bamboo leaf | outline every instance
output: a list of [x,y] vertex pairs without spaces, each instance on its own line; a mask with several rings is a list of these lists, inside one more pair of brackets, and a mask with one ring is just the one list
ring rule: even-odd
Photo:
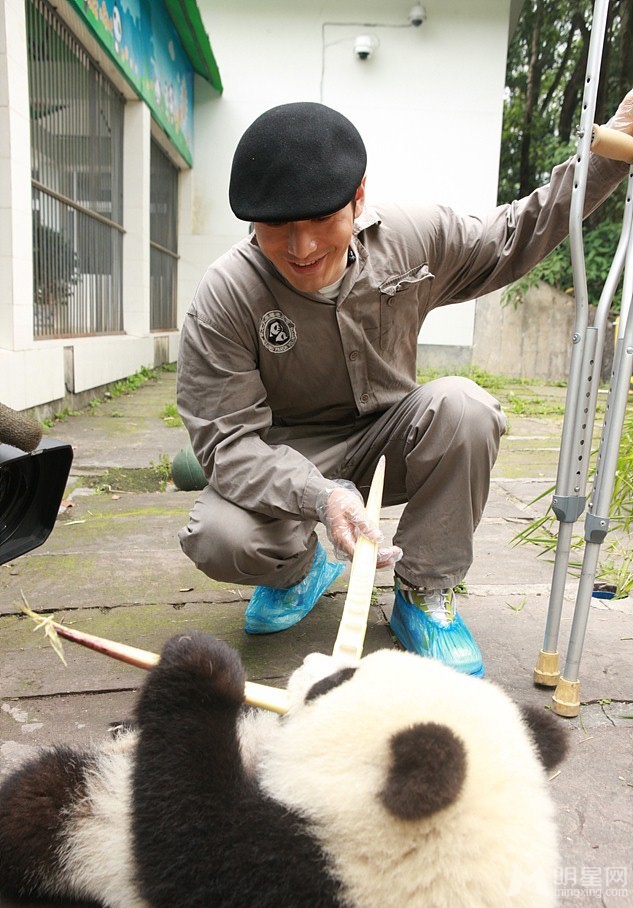
[[22,612],[35,623],[34,631],[42,629],[48,639],[50,644],[65,666],[67,665],[63,650],[62,644],[54,625],[54,615],[45,616],[37,613],[31,609],[23,592],[21,590],[22,604],[19,606]]

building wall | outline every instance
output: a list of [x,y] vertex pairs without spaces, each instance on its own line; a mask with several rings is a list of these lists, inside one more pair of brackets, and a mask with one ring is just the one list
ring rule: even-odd
[[[222,97],[197,76],[195,83],[194,166],[190,171],[115,67],[90,36],[67,0],[56,0],[57,9],[126,98],[124,174],[124,333],[118,336],[34,341],[32,327],[32,251],[28,89],[24,0],[6,0],[0,7],[0,287],[0,400],[19,410],[60,402],[64,397],[85,393],[177,355],[178,331],[157,334],[149,332],[149,160],[151,131],[180,169],[178,325],[209,262],[246,234],[246,225],[235,219],[228,206],[228,178],[233,150],[244,129],[267,107],[295,100],[323,101],[350,116],[363,134],[369,151],[368,200],[441,201],[467,213],[481,213],[495,203],[508,29],[515,0],[426,0],[427,21],[418,29],[408,25],[409,2],[395,6],[382,0],[326,0],[318,5],[302,0],[201,0],[199,5],[226,88]],[[421,344],[459,363],[472,347],[475,304],[468,303],[433,314],[422,331]],[[353,54],[354,39],[363,33],[377,39],[378,46],[370,59],[361,63]]]
[[[196,88],[194,168],[187,181],[181,236],[184,301],[191,296],[207,265],[246,233],[246,225],[233,218],[227,199],[229,173],[233,150],[243,131],[262,111],[277,104],[300,100],[321,101],[351,117],[368,145],[368,202],[391,199],[400,202],[439,201],[466,213],[483,213],[495,204],[496,198],[510,4],[507,0],[426,0],[427,19],[419,29],[408,25],[408,0],[397,4],[376,0],[328,0],[317,5],[303,0],[223,0],[200,0],[199,4],[223,78],[225,90],[221,98],[199,83]],[[433,313],[422,330],[421,343],[443,347],[450,360],[472,346],[475,306],[472,302]],[[380,42],[371,58],[363,62],[353,56],[354,38],[366,33]]]
[[[559,291],[543,282],[539,282],[525,291],[522,302],[516,306],[503,300],[502,293],[498,291],[481,298],[477,305],[476,327],[471,360],[472,364],[492,373],[529,380],[566,381],[569,375],[576,315],[576,300],[571,296]],[[601,356],[601,381],[607,384],[610,380],[613,362],[614,326],[611,319],[607,322],[605,343]],[[590,306],[588,324],[595,325],[595,307]]]
[[41,415],[60,406],[62,401],[81,401],[85,395],[146,367],[177,359],[178,331],[150,333],[149,264],[149,205],[150,139],[152,134],[182,168],[186,165],[160,128],[153,123],[148,107],[139,99],[78,18],[71,5],[61,0],[55,7],[126,99],[124,133],[124,271],[123,278],[124,334],[108,336],[33,340],[33,302],[30,132],[27,48],[24,0],[6,0],[0,7],[0,288],[0,401],[18,410],[38,408]]

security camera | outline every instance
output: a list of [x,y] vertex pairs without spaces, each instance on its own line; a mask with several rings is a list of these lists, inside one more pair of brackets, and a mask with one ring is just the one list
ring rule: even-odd
[[427,17],[426,9],[419,4],[416,4],[411,7],[409,14],[409,21],[412,26],[417,27],[421,26],[423,24]]
[[354,54],[359,60],[364,61],[370,58],[378,45],[378,41],[375,37],[368,35],[361,35],[356,38],[354,45]]

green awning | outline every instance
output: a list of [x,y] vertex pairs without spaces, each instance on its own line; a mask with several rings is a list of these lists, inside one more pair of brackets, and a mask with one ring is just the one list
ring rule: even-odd
[[219,93],[223,92],[223,87],[218,67],[214,57],[209,38],[204,26],[198,6],[195,0],[164,0],[165,6],[173,22],[185,52],[192,66],[193,70],[211,84]]

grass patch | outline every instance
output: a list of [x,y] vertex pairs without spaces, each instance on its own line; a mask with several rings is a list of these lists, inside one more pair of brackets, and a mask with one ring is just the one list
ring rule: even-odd
[[565,405],[564,401],[556,401],[537,396],[522,396],[510,391],[507,395],[504,405],[504,409],[509,413],[520,416],[541,417],[560,416],[564,415],[565,409]]
[[[69,417],[81,415],[82,412],[94,412],[105,402],[130,393],[140,388],[149,381],[156,381],[161,372],[174,373],[177,369],[177,363],[169,363],[161,366],[152,368],[143,366],[135,373],[124,380],[118,381],[109,387],[102,397],[93,397],[83,411],[66,408],[54,413],[52,417],[47,417],[40,421],[41,426],[51,429],[58,423]],[[111,416],[122,416],[116,410]],[[183,424],[174,422],[174,426]]]
[[103,493],[132,492],[164,492],[171,477],[171,463],[168,455],[161,455],[158,463],[151,462],[148,468],[124,468],[118,467],[110,468],[98,475],[86,477],[84,485]]
[[160,370],[155,368],[142,367],[137,372],[125,379],[117,382],[110,388],[108,393],[110,398],[116,398],[134,391],[141,387],[149,381],[156,381]]
[[[541,382],[530,379],[492,374],[477,366],[472,365],[458,370],[443,370],[432,368],[425,369],[417,368],[417,380],[420,385],[438,378],[452,375],[456,375],[470,379],[480,386],[489,391],[497,391],[508,386],[532,386]],[[560,386],[565,386],[566,383],[556,382],[551,385]]]
[[55,412],[52,417],[48,417],[41,420],[40,423],[44,428],[52,428],[57,423],[65,420],[66,418],[80,415],[80,411],[67,408]]
[[[633,589],[633,549],[630,543],[630,535],[633,528],[633,407],[629,407],[625,417],[614,480],[609,513],[609,532],[602,544],[601,561],[596,572],[596,578],[615,586],[615,598],[625,598]],[[532,544],[540,549],[539,555],[553,557],[557,545],[558,521],[550,504],[545,514],[533,521],[513,538],[514,544]],[[577,555],[581,554],[584,548],[584,526],[585,514],[578,526],[579,532],[572,536],[571,551]],[[583,565],[577,558],[569,561],[568,572],[577,577]],[[532,505],[554,493],[556,486],[552,486],[532,501]],[[595,467],[590,471],[589,486],[595,479]]]
[[567,383],[563,381],[543,382],[538,380],[492,374],[477,366],[469,366],[458,371],[433,369],[418,369],[417,375],[418,383],[422,384],[447,375],[457,375],[471,380],[501,400],[505,412],[509,415],[541,417],[563,416],[566,402],[532,394],[523,394],[515,392],[512,388],[527,387],[566,387]]
[[171,428],[179,427],[183,425],[183,423],[178,411],[176,404],[168,403],[161,414],[161,417],[167,426]]

